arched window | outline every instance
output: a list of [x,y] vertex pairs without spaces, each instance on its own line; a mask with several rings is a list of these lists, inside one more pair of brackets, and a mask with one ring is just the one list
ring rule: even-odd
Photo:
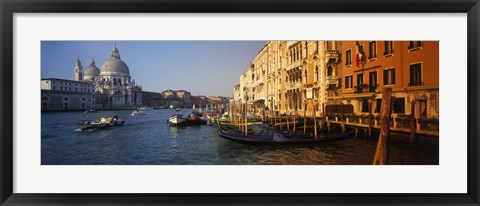
[[330,65],[327,69],[327,76],[332,76],[333,73],[333,69]]
[[64,101],[69,101],[69,98],[68,97],[64,97],[63,100]]
[[42,102],[45,102],[49,100],[49,98],[45,96],[44,96],[41,98]]

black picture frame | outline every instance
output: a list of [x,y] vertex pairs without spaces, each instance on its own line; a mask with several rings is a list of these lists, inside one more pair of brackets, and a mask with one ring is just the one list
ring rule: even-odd
[[[229,204],[242,205],[368,205],[376,204],[401,205],[480,205],[479,194],[479,149],[478,132],[480,128],[478,124],[479,74],[479,20],[480,6],[478,0],[415,0],[410,1],[388,0],[381,1],[373,0],[340,0],[336,1],[326,0],[258,0],[254,1],[238,0],[223,1],[219,0],[102,0],[69,1],[65,0],[0,0],[1,17],[0,58],[1,67],[0,78],[1,89],[0,94],[0,162],[0,205],[7,205],[225,205]],[[413,13],[417,12],[436,13],[466,13],[468,28],[468,160],[468,192],[464,194],[266,194],[107,194],[25,194],[13,193],[13,118],[13,51],[13,14],[18,13],[105,13],[124,12],[128,13],[163,12],[169,13],[206,12],[231,12],[240,13],[271,12],[278,13],[283,12],[292,13],[321,12],[372,13]]]

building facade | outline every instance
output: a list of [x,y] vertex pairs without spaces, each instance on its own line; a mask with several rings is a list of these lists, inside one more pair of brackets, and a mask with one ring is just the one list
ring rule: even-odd
[[381,92],[383,88],[392,88],[395,99],[393,109],[394,126],[406,124],[405,116],[414,114],[415,118],[432,120],[438,123],[439,115],[439,41],[287,41],[269,41],[262,47],[253,61],[240,77],[240,84],[233,89],[233,97],[235,101],[248,104],[263,103],[263,108],[269,108],[281,114],[292,114],[322,117],[326,116],[331,118],[339,112],[329,105],[349,105],[347,113],[352,116],[349,120],[360,123],[363,116],[372,113],[378,119],[382,99]]
[[87,109],[94,108],[95,103],[94,86],[91,82],[79,81],[68,80],[64,79],[53,78],[41,79],[41,110],[44,111],[72,110],[82,110]]
[[76,81],[87,81],[91,82],[95,85],[96,101],[96,108],[125,108],[141,106],[142,104],[142,90],[141,86],[136,84],[135,80],[131,77],[129,68],[127,64],[121,60],[120,54],[118,48],[115,46],[112,50],[109,58],[102,64],[100,69],[97,68],[94,59],[93,59],[88,67],[83,70],[81,63],[78,59],[74,68],[74,76]]

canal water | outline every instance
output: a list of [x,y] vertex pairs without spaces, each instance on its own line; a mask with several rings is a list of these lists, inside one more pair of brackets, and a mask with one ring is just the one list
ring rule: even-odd
[[[216,126],[170,127],[167,122],[168,117],[176,113],[189,114],[192,109],[185,109],[179,112],[169,109],[162,110],[145,110],[146,115],[130,116],[131,111],[101,111],[97,113],[65,112],[42,113],[41,118],[41,153],[42,165],[243,165],[266,164],[309,165],[368,165],[372,163],[376,145],[376,140],[363,137],[354,138],[318,146],[298,146],[244,145],[224,139],[218,136]],[[422,165],[434,165],[439,163],[439,154],[438,145],[413,145],[391,140],[389,164]],[[74,124],[80,120],[88,119],[93,120],[102,117],[111,117],[117,115],[126,121],[124,126],[101,130],[79,131]]]

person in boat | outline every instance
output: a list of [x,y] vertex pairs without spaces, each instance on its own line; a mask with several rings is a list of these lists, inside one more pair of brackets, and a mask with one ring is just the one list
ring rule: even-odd
[[113,120],[116,121],[118,120],[118,115],[115,114],[113,117]]

